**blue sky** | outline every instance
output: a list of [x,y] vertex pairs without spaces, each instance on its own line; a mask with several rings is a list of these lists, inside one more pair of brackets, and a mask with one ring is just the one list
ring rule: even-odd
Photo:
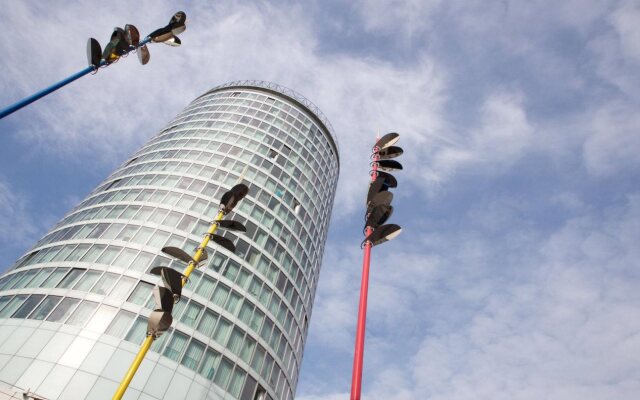
[[340,141],[343,167],[297,395],[301,400],[331,400],[348,398],[361,263],[361,222],[368,175],[368,152],[377,132],[399,131],[404,152],[392,220],[405,228],[399,239],[374,249],[363,389],[364,399],[636,399],[640,389],[640,267],[640,112],[640,3],[634,1],[577,0],[512,2],[506,0],[330,1],[296,2],[72,2],[11,2],[0,9],[4,38],[0,43],[0,102],[7,105],[85,66],[85,39],[91,35],[105,43],[114,25],[135,24],[144,33],[161,25],[179,8],[189,15],[182,48],[152,45],[150,63],[142,68],[134,57],[83,79],[0,122],[0,254],[3,268],[9,265],[108,174],[194,98],[217,84],[240,79],[262,79],[291,87],[318,105],[332,122]]

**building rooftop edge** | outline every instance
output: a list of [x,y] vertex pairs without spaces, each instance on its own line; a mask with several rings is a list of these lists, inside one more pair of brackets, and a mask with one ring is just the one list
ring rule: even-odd
[[312,116],[324,127],[329,134],[330,143],[335,150],[338,166],[340,163],[339,144],[333,128],[327,117],[324,114],[315,104],[299,93],[289,88],[272,82],[257,80],[239,80],[225,83],[214,87],[206,92],[198,98],[219,90],[224,89],[238,87],[266,89],[268,91],[285,96],[309,111]]

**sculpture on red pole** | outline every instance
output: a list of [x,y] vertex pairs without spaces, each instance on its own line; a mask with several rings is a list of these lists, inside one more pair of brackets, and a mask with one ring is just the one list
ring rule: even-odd
[[399,139],[398,133],[390,133],[385,135],[377,141],[372,150],[371,179],[367,196],[364,234],[365,238],[361,246],[364,250],[363,265],[358,315],[353,368],[351,394],[351,400],[360,400],[362,379],[368,289],[371,248],[394,238],[401,232],[400,226],[393,224],[383,225],[391,215],[393,211],[391,204],[393,194],[388,189],[397,187],[397,180],[387,171],[402,170],[402,164],[392,159],[401,155],[404,151],[399,147],[393,146]]

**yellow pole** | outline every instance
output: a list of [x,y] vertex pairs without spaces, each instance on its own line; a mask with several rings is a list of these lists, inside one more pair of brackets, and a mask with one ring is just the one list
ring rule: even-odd
[[[148,335],[145,339],[125,376],[119,386],[112,399],[113,400],[121,400],[130,383],[155,339],[153,335]],[[204,237],[193,258],[195,262],[190,262],[187,266],[184,272],[185,277],[182,281],[182,287],[186,284],[188,278],[201,258],[204,252],[204,250],[210,240],[210,237],[216,232],[219,223],[225,215],[223,211],[219,211],[219,212],[215,219],[212,223],[207,233]]]
[[148,335],[145,339],[140,348],[139,351],[122,381],[119,386],[112,399],[115,400],[121,400],[125,392],[138,369],[145,356],[152,344],[154,339],[153,335]]
[[184,286],[188,278],[201,258],[207,245],[210,240],[211,235],[215,233],[218,227],[218,223],[221,221],[224,216],[224,212],[220,210],[215,219],[212,223],[207,233],[204,237],[193,258],[195,262],[190,262],[183,273],[186,276],[183,278],[182,285]]

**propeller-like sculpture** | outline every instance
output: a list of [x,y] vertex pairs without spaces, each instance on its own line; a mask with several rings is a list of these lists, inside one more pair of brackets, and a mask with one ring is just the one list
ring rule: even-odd
[[87,46],[87,57],[89,65],[96,69],[103,66],[107,66],[117,61],[122,57],[133,51],[137,53],[139,61],[142,65],[146,65],[150,59],[150,54],[147,45],[148,42],[163,43],[176,47],[181,45],[181,40],[176,36],[186,30],[186,14],[180,10],[172,17],[167,25],[152,32],[141,41],[138,29],[133,24],[126,24],[124,28],[116,27],[103,51],[98,41],[93,38],[89,38]]
[[103,49],[98,41],[93,38],[88,38],[86,54],[88,65],[82,70],[40,91],[0,110],[0,119],[5,117],[49,94],[88,74],[97,72],[99,68],[108,66],[133,51],[137,53],[139,61],[143,66],[150,61],[150,54],[146,45],[150,42],[161,42],[173,46],[179,46],[182,42],[176,35],[185,31],[186,14],[180,11],[173,16],[167,26],[156,30],[142,40],[138,30],[134,25],[128,24],[123,28],[118,27],[114,28],[109,41]]

